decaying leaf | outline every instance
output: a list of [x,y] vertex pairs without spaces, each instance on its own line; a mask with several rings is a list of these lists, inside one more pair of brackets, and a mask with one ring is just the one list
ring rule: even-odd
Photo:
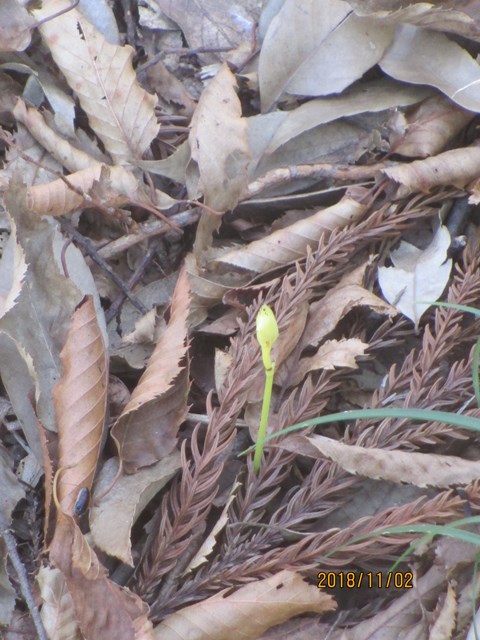
[[362,286],[363,276],[368,263],[364,263],[349,273],[333,288],[328,291],[323,298],[312,303],[309,307],[309,314],[302,340],[302,349],[309,345],[315,346],[336,327],[341,318],[354,308],[364,306],[380,314],[385,314],[392,318],[398,313],[396,309]]
[[449,580],[448,588],[445,600],[441,604],[440,611],[436,611],[437,617],[434,624],[431,627],[431,635],[434,637],[443,638],[447,639],[453,635],[456,626],[455,622],[458,612],[458,604],[456,591],[453,584]]
[[89,154],[75,147],[64,137],[60,135],[49,126],[40,112],[32,107],[27,107],[23,100],[18,99],[14,109],[13,114],[18,122],[22,123],[36,140],[63,166],[73,173],[97,165],[102,164]]
[[379,479],[399,483],[408,483],[420,487],[432,486],[445,488],[455,485],[466,485],[479,476],[480,472],[480,462],[467,460],[459,457],[434,454],[429,454],[372,448],[342,443],[327,437],[319,435],[309,437],[308,436],[290,436],[281,441],[280,445],[290,451],[295,451],[311,457],[325,457],[335,462],[348,472],[374,479]]
[[480,7],[478,0],[460,3],[452,3],[448,0],[441,0],[434,2],[424,2],[416,0],[372,0],[347,0],[358,15],[374,17],[393,24],[407,23],[428,29],[452,33],[478,40],[480,36],[480,27],[477,20]]
[[124,469],[130,473],[161,460],[171,452],[175,445],[178,428],[183,421],[187,411],[188,379],[183,361],[187,351],[187,320],[189,309],[190,292],[186,272],[182,271],[178,279],[172,300],[170,321],[165,331],[158,341],[145,371],[133,392],[129,402],[112,429],[112,435],[117,442]]
[[333,610],[336,606],[333,599],[313,586],[305,583],[299,574],[289,571],[282,571],[272,577],[248,584],[228,597],[221,593],[200,603],[183,609],[167,618],[154,629],[154,638],[158,640],[182,640],[187,637],[194,637],[198,640],[230,640],[241,628],[242,640],[255,640],[269,627],[280,624],[294,616],[306,612],[315,612],[322,613]]
[[359,83],[345,91],[340,95],[322,99],[310,100],[293,110],[288,112],[286,118],[280,123],[264,153],[270,154],[293,138],[320,125],[348,116],[366,112],[370,113],[407,105],[413,104],[429,96],[429,90],[423,87],[415,87],[398,83],[386,78],[377,81]]
[[[98,30],[76,9],[71,9],[55,19],[43,23],[39,29],[56,63],[77,95],[82,107],[88,116],[90,126],[101,140],[116,165],[133,163],[141,157],[157,134],[159,129],[154,112],[156,98],[140,87],[132,66],[133,50],[127,45],[122,47],[110,44]],[[70,6],[66,0],[50,0],[42,5],[42,10],[35,10],[35,17],[44,18],[61,9]]]
[[444,226],[440,226],[428,247],[423,251],[411,244],[402,241],[399,247],[389,255],[393,263],[393,267],[380,267],[378,273],[379,284],[386,299],[402,313],[412,320],[417,328],[422,315],[428,310],[430,302],[434,302],[439,298],[446,286],[449,278],[453,260],[447,258],[447,252],[451,241],[448,229]]
[[57,488],[61,509],[66,514],[73,515],[79,491],[82,487],[91,488],[103,440],[107,400],[108,364],[102,335],[97,320],[92,298],[88,296],[79,306],[73,316],[65,345],[61,353],[63,375],[53,391],[59,438],[59,466]]
[[[82,278],[81,291],[74,283],[78,275],[84,275],[85,263],[81,254],[71,279],[67,279],[61,270],[60,253],[64,243],[55,225],[48,221],[40,219],[24,207],[25,187],[13,181],[4,201],[11,221],[12,230],[9,242],[10,248],[3,254],[1,262],[9,291],[6,296],[7,311],[0,321],[1,340],[0,355],[0,366],[3,383],[6,387],[15,412],[21,421],[29,444],[41,462],[42,456],[38,433],[38,426],[29,397],[35,400],[37,414],[45,428],[52,431],[56,430],[52,392],[53,385],[62,377],[59,355],[67,333],[69,322],[75,307],[80,301],[84,292],[94,292],[93,279]],[[70,259],[70,249],[64,256],[68,265]],[[6,271],[10,271],[11,282],[8,286]],[[71,247],[72,254],[80,254],[76,248]]]

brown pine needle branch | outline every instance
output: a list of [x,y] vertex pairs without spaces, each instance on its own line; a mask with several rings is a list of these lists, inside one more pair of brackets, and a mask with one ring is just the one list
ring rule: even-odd
[[247,582],[279,571],[283,568],[299,571],[315,572],[319,570],[358,566],[369,570],[377,567],[378,560],[384,564],[394,562],[402,552],[419,534],[380,535],[375,533],[392,527],[431,523],[445,524],[463,516],[463,501],[454,491],[450,490],[441,493],[432,499],[421,498],[409,504],[387,509],[378,515],[361,518],[345,529],[334,529],[308,535],[287,546],[264,550],[269,534],[263,531],[252,536],[250,541],[232,549],[231,554],[218,556],[214,561],[198,571],[194,577],[184,581],[176,593],[171,598],[156,602],[151,609],[152,620],[156,622],[175,609],[205,598],[222,588],[238,586]]

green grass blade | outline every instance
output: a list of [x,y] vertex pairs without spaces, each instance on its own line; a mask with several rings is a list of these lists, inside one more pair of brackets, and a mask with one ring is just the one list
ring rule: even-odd
[[[480,431],[480,419],[469,416],[442,411],[425,409],[403,408],[370,409],[352,410],[328,415],[304,421],[281,430],[264,438],[266,442],[271,440],[308,427],[316,426],[338,421],[348,421],[362,419],[376,419],[393,418],[424,422],[440,422],[474,431]],[[253,445],[238,455],[244,455],[250,452],[254,447]]]

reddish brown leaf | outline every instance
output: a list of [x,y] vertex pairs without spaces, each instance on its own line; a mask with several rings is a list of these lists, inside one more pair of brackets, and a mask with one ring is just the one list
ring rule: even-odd
[[171,452],[175,444],[178,427],[184,420],[187,410],[188,372],[181,362],[187,351],[187,323],[190,295],[186,272],[182,271],[179,276],[172,300],[170,320],[165,332],[160,338],[144,372],[128,403],[112,429],[112,434],[118,444],[119,453],[126,471],[133,472],[140,467],[152,464],[160,460]]
[[62,378],[53,390],[59,437],[59,474],[57,480],[58,497],[63,512],[72,516],[80,487],[91,488],[102,443],[107,397],[108,367],[103,339],[98,323],[92,297],[88,295],[75,311],[64,348],[61,353],[61,358],[64,372]]
[[60,513],[55,535],[50,548],[50,557],[54,565],[64,573],[68,589],[72,598],[75,614],[85,638],[100,638],[104,640],[138,640],[149,637],[148,632],[151,626],[147,618],[147,607],[139,598],[107,578],[105,569],[100,563],[95,553],[89,546],[77,525],[72,518]]

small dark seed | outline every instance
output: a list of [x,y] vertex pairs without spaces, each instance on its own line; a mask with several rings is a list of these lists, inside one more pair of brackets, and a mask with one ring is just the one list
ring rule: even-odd
[[89,500],[89,490],[87,487],[83,487],[79,491],[75,505],[74,504],[73,515],[74,517],[82,515],[86,510],[88,506]]

